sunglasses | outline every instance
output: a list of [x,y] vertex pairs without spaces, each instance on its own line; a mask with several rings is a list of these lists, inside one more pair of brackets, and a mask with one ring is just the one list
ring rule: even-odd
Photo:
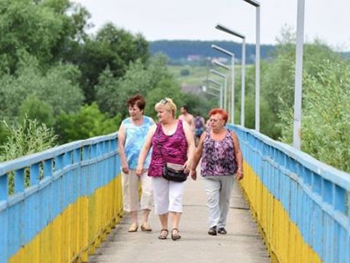
[[166,99],[162,99],[160,102],[161,104],[166,105],[169,101]]

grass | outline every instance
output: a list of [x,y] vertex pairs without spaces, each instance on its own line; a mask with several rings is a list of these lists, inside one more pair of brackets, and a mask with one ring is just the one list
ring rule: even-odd
[[[203,66],[193,66],[189,65],[179,66],[175,66],[169,65],[168,67],[170,72],[172,72],[178,82],[182,86],[186,85],[187,86],[199,86],[203,85],[204,82],[207,77],[209,70],[207,67]],[[189,71],[189,75],[185,75],[185,76],[181,75],[181,71],[183,70],[186,69]]]

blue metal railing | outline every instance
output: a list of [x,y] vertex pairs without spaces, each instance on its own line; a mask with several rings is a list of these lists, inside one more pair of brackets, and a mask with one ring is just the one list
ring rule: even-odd
[[[68,262],[80,258],[87,258],[87,254],[100,242],[101,236],[110,222],[117,219],[121,212],[121,201],[117,202],[121,193],[115,184],[111,185],[116,179],[120,171],[119,159],[117,155],[117,133],[74,142],[47,150],[40,153],[27,156],[11,161],[0,163],[0,263],[9,262],[58,262]],[[9,181],[13,181],[13,193],[10,194]],[[105,206],[105,201],[110,201],[109,205]],[[103,215],[98,214],[103,211]],[[102,188],[104,192],[100,193]]]
[[[24,250],[20,257],[28,262],[66,262],[79,258],[85,261],[87,252],[91,253],[101,240],[111,222],[121,214],[121,194],[119,182],[120,165],[117,153],[117,133],[68,144],[40,153],[0,164],[0,262],[16,262],[16,256]],[[350,175],[335,169],[314,159],[310,156],[287,145],[273,140],[257,132],[240,127],[231,125],[230,128],[235,130],[239,137],[245,161],[245,178],[241,184],[251,206],[252,212],[261,228],[273,259],[282,262],[341,262],[350,263]],[[8,185],[10,176],[14,177],[14,194],[10,195]],[[52,229],[48,234],[42,231],[48,228]],[[26,187],[26,179],[30,181],[30,186]],[[41,240],[35,241],[39,235]],[[42,254],[43,249],[48,252]]]
[[[307,154],[297,150],[290,146],[273,140],[261,134],[254,131],[235,126],[230,126],[237,132],[242,146],[244,157],[248,167],[252,170],[251,174],[255,179],[251,180],[247,179],[242,184],[257,219],[264,232],[271,251],[275,256],[276,260],[282,262],[315,262],[319,260],[325,262],[350,262],[350,174],[338,170],[318,161]],[[251,190],[252,184],[256,186]]]

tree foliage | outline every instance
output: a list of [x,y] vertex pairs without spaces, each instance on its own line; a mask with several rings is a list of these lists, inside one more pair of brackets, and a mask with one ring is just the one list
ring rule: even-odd
[[[295,63],[295,38],[293,33],[289,31],[284,31],[277,47],[271,60],[263,64],[261,76],[261,92],[264,100],[266,100],[269,113],[266,119],[270,124],[274,122],[274,125],[269,125],[269,130],[262,130],[263,133],[276,139],[280,136],[281,131],[278,122],[278,114],[293,107],[294,101]],[[327,46],[316,39],[313,43],[306,43],[304,46],[303,71],[312,76],[316,76],[319,70],[318,65],[324,63],[324,60],[334,61],[341,61],[341,57]]]
[[106,114],[101,113],[96,103],[92,103],[94,104],[82,106],[77,114],[70,114],[62,113],[58,118],[56,130],[59,136],[59,140],[62,142],[67,142],[84,139],[101,135],[105,135],[117,131],[120,125],[122,116],[118,115],[112,118],[111,118]]
[[25,53],[19,61],[17,70],[15,75],[3,74],[0,78],[0,111],[2,116],[15,117],[19,115],[19,108],[28,96],[34,95],[38,99],[45,102],[47,104],[53,109],[53,113],[56,117],[61,111],[68,112],[76,112],[82,103],[83,99],[83,95],[81,90],[78,85],[78,81],[80,73],[75,66],[59,64],[53,66],[44,73],[41,72],[39,63],[35,58]]
[[21,123],[17,122],[10,124],[5,121],[3,122],[4,126],[8,131],[9,135],[5,143],[0,146],[0,161],[12,160],[13,159],[30,154],[48,149],[54,146],[56,141],[57,137],[54,133],[53,129],[49,128],[44,124],[40,123],[36,120],[32,120],[25,116]]
[[[350,64],[343,62],[334,62],[325,59],[323,63],[315,65],[318,73],[315,75],[305,73],[303,84],[304,89],[303,102],[302,131],[301,136],[302,146],[302,150],[310,154],[319,160],[344,171],[350,172],[350,165],[348,161],[350,157],[350,138],[347,134],[350,126],[350,120],[349,116],[350,108]],[[293,117],[290,111],[286,111],[281,114],[281,117],[284,121],[282,132],[282,139],[288,143],[292,143]]]
[[148,58],[148,42],[140,35],[133,36],[132,34],[122,29],[119,29],[111,23],[107,23],[98,31],[96,35],[89,38],[85,43],[82,49],[82,53],[77,62],[82,73],[82,83],[85,97],[87,103],[90,103],[96,99],[95,86],[99,84],[98,80],[101,73],[108,68],[108,69],[115,78],[119,78],[123,76],[128,69],[129,63],[134,62],[139,59],[144,63]]

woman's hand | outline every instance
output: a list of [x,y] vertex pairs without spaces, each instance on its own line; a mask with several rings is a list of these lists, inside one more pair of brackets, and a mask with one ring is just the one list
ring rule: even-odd
[[143,171],[143,167],[140,165],[138,165],[136,169],[136,174],[137,176],[141,176]]
[[191,170],[191,177],[195,182],[197,178],[197,174],[196,170]]
[[129,169],[127,163],[126,165],[122,165],[122,170],[124,174],[128,174],[129,173]]
[[239,168],[236,173],[236,176],[237,180],[242,180],[244,176],[243,171],[241,168]]

